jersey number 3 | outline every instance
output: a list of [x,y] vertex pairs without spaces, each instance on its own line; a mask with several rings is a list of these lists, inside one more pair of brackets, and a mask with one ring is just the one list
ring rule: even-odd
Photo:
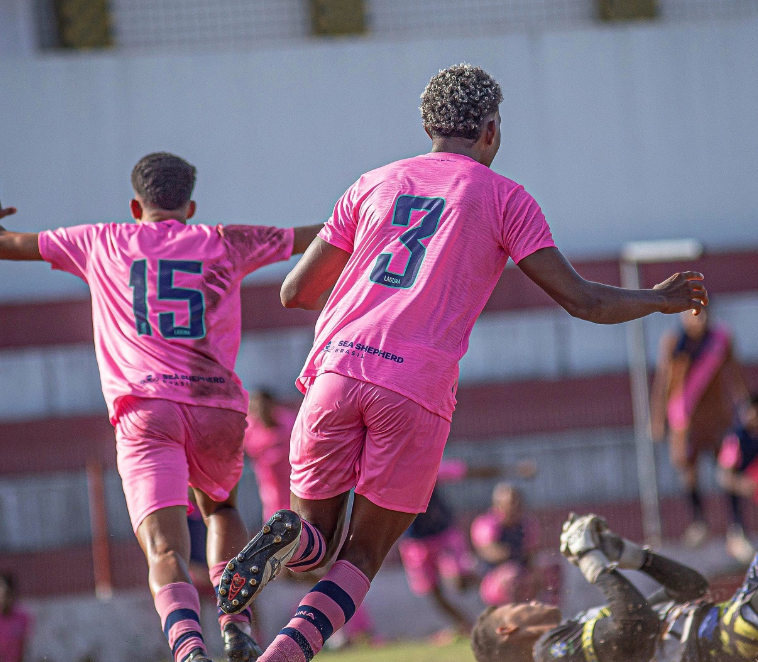
[[[205,336],[205,304],[204,295],[200,290],[174,287],[173,280],[175,271],[194,274],[202,274],[202,262],[186,260],[158,260],[158,279],[157,296],[158,300],[186,301],[189,309],[189,326],[176,326],[175,312],[159,312],[158,319],[161,336],[169,339],[197,339]],[[133,310],[135,317],[135,325],[139,335],[152,335],[152,326],[148,319],[147,286],[147,259],[133,261],[130,271],[129,285],[133,290]]]
[[436,198],[401,195],[396,201],[391,225],[402,226],[409,226],[413,211],[425,212],[421,222],[400,235],[399,240],[406,247],[410,254],[405,269],[402,273],[396,273],[388,269],[394,254],[390,252],[384,252],[379,255],[370,275],[371,282],[388,287],[406,289],[412,287],[418,275],[422,263],[426,254],[426,247],[421,241],[432,236],[436,232],[445,204],[444,198]]

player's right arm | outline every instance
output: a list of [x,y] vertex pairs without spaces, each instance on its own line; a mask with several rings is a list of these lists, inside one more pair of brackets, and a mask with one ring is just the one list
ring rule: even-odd
[[321,310],[349,259],[350,253],[327,242],[317,236],[312,242],[301,259],[286,278],[282,286],[280,294],[282,304],[287,308],[301,308],[311,310]]
[[532,253],[518,262],[519,268],[572,316],[599,324],[614,324],[629,321],[657,312],[670,314],[691,310],[696,314],[709,303],[707,293],[702,283],[703,275],[696,272],[679,272],[651,289],[631,290],[589,281],[580,276],[556,247],[546,247]]
[[[7,260],[43,260],[39,250],[38,233],[23,233],[8,231],[0,225],[0,259]],[[0,205],[0,219],[16,213],[15,207],[4,208]]]

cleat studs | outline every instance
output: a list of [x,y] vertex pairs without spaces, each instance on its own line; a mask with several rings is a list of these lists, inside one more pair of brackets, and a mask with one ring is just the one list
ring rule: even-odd
[[259,567],[256,565],[255,565],[251,567],[251,571],[254,575],[255,574],[259,573]]
[[224,588],[220,588],[219,591],[219,595],[224,596],[227,594],[227,590]]
[[252,586],[256,586],[258,582],[257,581],[257,580],[253,578],[249,580],[249,584]]
[[282,517],[280,513],[275,513],[273,517],[273,520],[277,521],[281,519],[281,517]]
[[226,566],[227,570],[234,570],[235,566],[236,565],[232,562],[228,562],[230,563]]
[[230,577],[226,572],[222,575],[221,582],[224,583],[229,583],[230,581]]
[[287,530],[291,530],[293,527],[291,523],[285,523],[285,529]]
[[281,543],[282,539],[281,536],[275,536],[274,539],[274,543]]
[[265,525],[262,530],[263,534],[267,534],[271,531],[271,527],[269,525]]
[[244,555],[241,553],[237,555],[236,559],[239,563],[240,562],[244,560]]
[[249,591],[245,590],[243,590],[242,589],[241,594],[243,598],[247,598],[249,594]]
[[236,607],[240,605],[239,600],[236,599],[232,601],[232,605]]

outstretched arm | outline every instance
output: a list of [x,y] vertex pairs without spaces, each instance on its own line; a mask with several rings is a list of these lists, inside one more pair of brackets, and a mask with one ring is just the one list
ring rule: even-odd
[[286,308],[302,308],[310,310],[318,310],[322,309],[347,262],[351,254],[330,244],[317,236],[312,242],[301,259],[286,278],[282,286],[280,294],[282,303]]
[[293,254],[300,254],[304,253],[323,227],[323,223],[306,226],[298,226],[294,228],[294,237]]
[[556,247],[549,247],[538,250],[520,261],[517,266],[572,316],[599,324],[615,324],[643,317],[654,312],[675,313],[692,309],[696,315],[708,302],[707,293],[702,283],[703,275],[695,272],[684,272],[675,274],[652,289],[629,290],[586,280],[579,275]]
[[[0,259],[7,260],[43,260],[39,250],[37,233],[27,233],[11,232],[0,226]],[[13,207],[5,208],[0,204],[0,219],[16,213],[16,208]]]
[[599,532],[599,548],[608,559],[617,563],[620,569],[640,570],[664,587],[647,600],[652,604],[668,600],[679,602],[687,602],[703,596],[708,588],[708,580],[697,571],[672,559],[653,552],[619,536],[608,529],[603,522]]

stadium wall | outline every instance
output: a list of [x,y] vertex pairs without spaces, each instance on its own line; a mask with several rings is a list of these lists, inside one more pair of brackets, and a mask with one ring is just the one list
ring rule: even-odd
[[[0,134],[0,196],[21,209],[10,225],[25,231],[92,221],[125,220],[130,192],[128,173],[138,157],[161,148],[178,152],[199,166],[198,221],[300,224],[326,218],[339,195],[362,171],[429,149],[418,116],[418,96],[432,72],[461,59],[479,63],[498,77],[505,88],[503,146],[494,168],[524,184],[543,205],[559,243],[570,254],[591,255],[615,251],[627,240],[691,235],[717,248],[751,242],[758,199],[753,174],[758,168],[758,135],[754,130],[758,93],[758,19],[739,21],[642,24],[472,38],[307,42],[252,51],[168,54],[72,53],[0,60],[0,117],[6,130]],[[35,264],[0,265],[0,299],[56,298],[83,292],[83,285],[71,277],[51,274]]]

